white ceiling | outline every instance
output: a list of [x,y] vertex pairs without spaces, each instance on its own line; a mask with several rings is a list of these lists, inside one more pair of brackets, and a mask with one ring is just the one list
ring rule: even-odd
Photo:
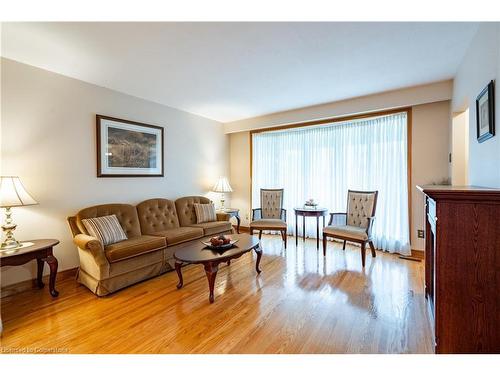
[[452,78],[477,28],[477,23],[286,23],[2,23],[2,56],[193,113],[222,122],[229,122],[250,117]]

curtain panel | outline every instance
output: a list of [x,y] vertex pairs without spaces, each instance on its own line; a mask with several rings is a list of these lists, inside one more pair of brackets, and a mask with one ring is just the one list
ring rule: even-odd
[[[284,188],[284,207],[287,211],[288,233],[295,233],[295,217],[293,208],[302,206],[307,199],[312,198],[331,212],[346,212],[347,190],[379,190],[376,217],[373,228],[374,241],[376,248],[410,255],[409,232],[408,180],[407,113],[403,112],[383,116],[306,127],[256,133],[252,133],[252,208],[260,208],[260,188]],[[316,223],[314,219],[306,218],[306,236],[316,237]],[[299,234],[301,230],[302,217],[299,217]]]

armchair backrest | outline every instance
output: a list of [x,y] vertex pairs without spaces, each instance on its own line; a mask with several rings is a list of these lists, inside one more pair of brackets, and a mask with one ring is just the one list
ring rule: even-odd
[[360,191],[348,190],[347,213],[347,225],[360,227],[364,228],[368,228],[369,222],[368,218],[375,215],[377,201],[378,191]]
[[281,210],[283,207],[283,201],[284,189],[260,189],[260,197],[261,215],[263,219],[281,219]]

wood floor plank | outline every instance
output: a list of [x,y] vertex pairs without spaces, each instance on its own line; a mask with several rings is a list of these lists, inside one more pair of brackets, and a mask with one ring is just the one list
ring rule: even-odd
[[61,295],[53,300],[46,290],[31,290],[3,298],[0,302],[4,331],[0,344],[3,351],[28,349],[43,351],[59,350],[65,353],[432,353],[432,344],[423,291],[423,263],[406,261],[390,254],[378,252],[376,258],[367,257],[366,269],[361,268],[359,248],[348,245],[344,252],[340,244],[329,242],[326,259],[316,248],[315,240],[309,240],[296,246],[290,240],[288,249],[284,249],[279,236],[264,236],[262,241],[264,250],[261,266],[263,272],[258,276],[255,271],[255,254],[249,253],[232,262],[230,266],[221,265],[216,279],[214,304],[209,304],[207,281],[202,267],[196,264],[184,268],[184,288],[176,290],[177,275],[171,272],[135,285],[100,299],[72,279],[64,279],[57,285]]

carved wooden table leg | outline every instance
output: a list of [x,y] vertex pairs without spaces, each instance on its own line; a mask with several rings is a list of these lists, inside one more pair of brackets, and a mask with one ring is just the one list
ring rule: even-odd
[[260,245],[259,245],[255,250],[257,256],[256,265],[256,272],[260,274],[261,273],[260,264],[261,259],[262,255],[262,249]]
[[50,294],[54,297],[58,297],[59,293],[55,288],[55,284],[57,271],[58,267],[58,262],[56,258],[52,255],[49,255],[48,257],[44,259],[47,263],[48,264],[50,269],[49,284],[49,290]]
[[214,303],[214,289],[215,281],[218,269],[218,263],[208,262],[204,263],[204,267],[208,281],[209,285],[209,299],[210,303]]
[[237,233],[240,234],[240,226],[241,220],[239,214],[236,214],[235,219],[236,217],[237,223]]
[[177,273],[179,279],[179,283],[177,285],[177,289],[178,289],[182,288],[183,284],[183,279],[182,275],[181,268],[182,263],[180,262],[175,262],[175,269]]
[[44,262],[42,259],[38,258],[36,259],[37,263],[37,284],[38,288],[42,288],[44,287],[43,278],[42,280],[43,274]]

